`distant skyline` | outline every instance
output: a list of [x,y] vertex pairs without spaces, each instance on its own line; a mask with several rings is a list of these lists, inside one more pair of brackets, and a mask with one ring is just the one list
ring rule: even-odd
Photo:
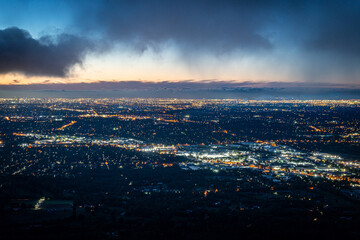
[[54,0],[44,1],[16,0],[12,1],[0,0],[0,86],[1,91],[4,85],[46,84],[51,89],[57,86],[69,84],[67,88],[82,86],[75,83],[95,84],[91,86],[101,86],[105,81],[109,87],[112,83],[123,82],[117,88],[141,89],[150,87],[161,88],[188,88],[255,87],[301,87],[336,88],[360,88],[360,33],[358,29],[360,22],[360,1],[320,0],[288,1],[276,0],[270,1],[260,0],[256,1],[196,0],[171,1],[165,0],[139,1],[86,1]]

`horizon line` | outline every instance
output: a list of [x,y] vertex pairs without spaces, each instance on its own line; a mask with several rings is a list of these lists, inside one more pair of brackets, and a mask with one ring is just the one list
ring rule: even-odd
[[317,82],[282,82],[250,81],[244,81],[238,82],[234,80],[222,80],[214,81],[214,79],[196,80],[188,79],[190,80],[166,81],[158,81],[160,82],[143,80],[111,81],[105,81],[101,80],[92,82],[75,82],[63,83],[55,82],[51,83],[46,81],[41,83],[31,83],[23,84],[15,82],[8,84],[0,84],[0,90],[76,90],[119,90],[130,89],[128,90],[165,89],[211,89],[260,88],[308,88],[331,89],[360,89],[360,84],[350,83],[339,83]]

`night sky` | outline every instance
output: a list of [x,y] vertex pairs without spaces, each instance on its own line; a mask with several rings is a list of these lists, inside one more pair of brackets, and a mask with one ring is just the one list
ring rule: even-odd
[[0,84],[33,84],[113,82],[117,81],[155,83],[161,87],[161,82],[204,82],[218,86],[247,82],[247,86],[297,84],[296,86],[315,84],[322,86],[360,86],[360,1],[352,0],[326,0],[294,1],[244,0],[240,1],[192,0],[173,1],[165,0],[138,1],[134,0],[124,1],[69,1],[64,0],[40,1],[0,0]]

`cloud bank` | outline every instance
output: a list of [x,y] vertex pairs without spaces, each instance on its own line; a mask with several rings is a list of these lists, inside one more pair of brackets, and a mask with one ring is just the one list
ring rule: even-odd
[[25,30],[14,27],[0,30],[0,73],[19,72],[28,75],[66,77],[71,67],[77,64],[81,64],[85,53],[91,48],[91,44],[82,38],[67,34],[61,34],[57,36],[44,36],[39,39],[35,39]]

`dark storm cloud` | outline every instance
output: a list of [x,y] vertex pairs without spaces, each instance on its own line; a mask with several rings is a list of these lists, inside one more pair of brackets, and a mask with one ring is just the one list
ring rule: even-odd
[[360,23],[360,1],[348,1],[323,1],[321,6],[315,4],[314,8],[321,9],[319,12],[318,20],[314,26],[315,31],[311,37],[307,42],[308,49],[315,51],[324,51],[341,55],[347,57],[355,57],[360,59],[360,33],[359,29]]
[[289,17],[289,27],[284,30],[294,29],[292,31],[298,33],[293,36],[284,40],[291,44],[294,39],[301,39],[294,44],[304,55],[295,56],[303,61],[303,66],[300,68],[302,72],[304,81],[328,81],[328,79],[334,79],[338,82],[360,82],[360,33],[358,30],[360,23],[360,1],[341,0],[320,0],[316,1],[307,1],[299,8],[299,12],[295,13],[293,17]]
[[134,1],[96,1],[91,4],[81,5],[76,21],[83,29],[90,32],[95,31],[105,35],[109,41],[110,40],[128,43],[137,50],[141,52],[149,48],[156,50],[162,49],[162,44],[172,40],[178,47],[194,50],[208,50],[218,52],[226,52],[236,48],[253,50],[272,49],[272,44],[267,37],[263,35],[264,26],[263,15],[269,16],[268,8],[261,8],[257,1],[218,1],[210,0],[190,1],[186,0],[180,1],[166,1],[162,0],[140,1]]
[[83,39],[69,34],[62,34],[54,37],[50,36],[45,36],[39,39],[34,39],[27,31],[14,27],[0,30],[0,73],[19,72],[27,75],[42,76],[55,76],[62,77],[66,76],[71,67],[76,64],[81,64],[84,55],[90,47],[92,45]]
[[160,49],[166,41],[173,41],[180,47],[189,50],[206,50],[214,52],[227,52],[236,49],[249,51],[266,50],[281,47],[289,44],[310,52],[321,53],[334,53],[345,56],[360,56],[360,32],[358,28],[360,21],[360,1],[320,0],[289,1],[285,0],[238,0],[234,1],[226,0],[191,0],[173,1],[163,0],[141,1],[137,0],[129,1],[124,1],[94,1],[77,3],[76,24],[84,30],[103,34],[109,40],[130,44],[139,51],[143,51],[149,48]]

